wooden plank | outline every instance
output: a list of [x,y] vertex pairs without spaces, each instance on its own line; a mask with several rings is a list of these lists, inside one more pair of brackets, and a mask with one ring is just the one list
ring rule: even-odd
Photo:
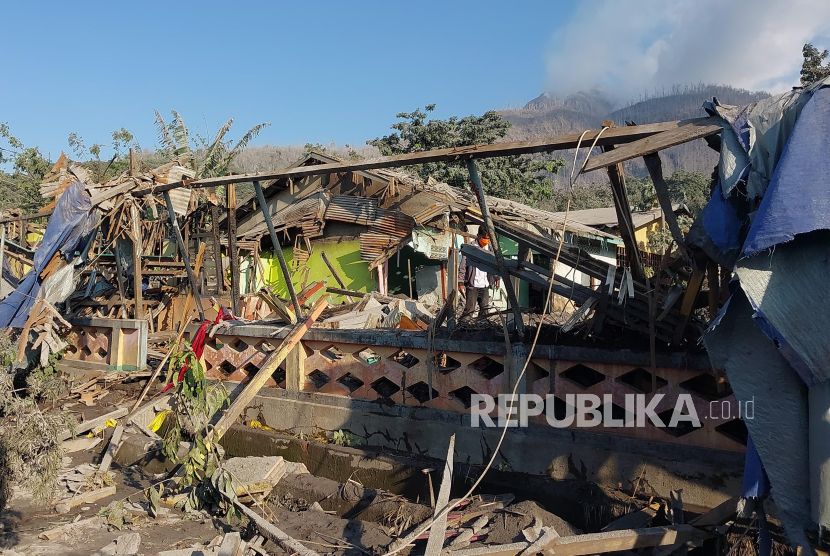
[[131,225],[133,245],[134,283],[135,312],[134,317],[139,320],[144,319],[144,308],[142,296],[142,264],[141,260],[142,252],[142,243],[141,220],[138,208],[135,201],[130,202]]
[[[75,429],[75,435],[77,436],[81,434],[105,425],[106,421],[110,419],[118,419],[128,414],[129,410],[125,407],[121,407],[116,410],[109,413],[93,419],[85,421],[77,426]],[[72,434],[68,429],[59,434],[57,439],[61,441],[66,440],[73,436]]]
[[295,554],[301,556],[319,556],[318,553],[307,548],[299,542],[288,535],[273,524],[236,500],[233,502],[236,508],[244,514],[257,528],[263,535],[272,541],[288,554]]
[[[324,250],[321,254],[323,260],[329,269],[340,288],[345,288],[345,284],[332,264],[328,258]],[[354,302],[354,298],[350,296],[346,296],[349,302]]]
[[184,240],[175,214],[170,196],[168,192],[164,192],[164,197],[168,212],[169,221],[173,229],[176,240],[178,244],[179,252],[186,269],[192,295],[195,300],[201,321],[205,321],[204,313],[198,292],[198,288],[193,270],[190,265],[187,245]]
[[646,507],[636,511],[625,515],[613,521],[603,528],[601,532],[616,531],[630,529],[636,529],[644,527],[650,523],[652,519],[656,516],[657,510],[650,507]]
[[685,242],[685,238],[683,233],[679,226],[669,194],[668,187],[663,176],[662,163],[658,153],[647,155],[643,157],[657,194],[659,202],[664,214],[664,218],[671,232],[673,238],[683,256],[687,261],[692,262]]
[[217,285],[216,295],[222,295],[224,292],[224,275],[219,233],[219,207],[213,204],[211,211],[212,228],[211,232],[213,244],[213,254],[215,266],[215,273]]
[[[684,543],[701,535],[692,525],[675,526],[634,529],[559,537],[539,553],[544,554],[552,553],[556,556],[583,556],[597,554]],[[493,545],[453,552],[453,556],[517,556],[530,545],[526,542],[501,545]]]
[[237,203],[235,191],[235,184],[231,181],[226,188],[227,223],[228,243],[228,251],[230,263],[230,273],[231,293],[230,291],[232,313],[236,316],[240,316],[240,286],[239,253],[237,247],[237,226],[236,217]]
[[243,390],[234,400],[223,416],[212,430],[210,437],[215,441],[219,441],[230,426],[234,424],[239,416],[243,412],[280,364],[284,361],[288,354],[299,342],[327,305],[327,297],[323,296],[313,305],[306,320],[297,324],[285,338],[279,348],[270,354],[263,363],[260,368]]
[[99,466],[98,472],[102,474],[107,472],[117,452],[120,447],[124,429],[123,423],[119,422],[110,440],[110,442]]
[[691,520],[689,524],[698,527],[713,526],[722,524],[732,518],[737,513],[737,505],[740,499],[739,494],[728,499],[709,511]]
[[471,179],[473,192],[477,199],[487,233],[490,239],[490,245],[495,258],[497,268],[507,294],[508,304],[513,313],[515,330],[520,338],[524,337],[525,329],[519,303],[499,245],[498,238],[488,206],[482,183],[474,160],[467,160],[467,167]]
[[[343,162],[288,168],[274,172],[226,176],[196,180],[187,180],[134,192],[135,197],[185,186],[194,187],[210,187],[234,183],[303,177],[304,176],[398,167],[431,162],[457,161],[557,151],[576,148],[581,139],[582,144],[591,144],[600,131],[589,130],[584,136],[579,132],[536,140],[457,147],[377,158],[373,160]],[[689,120],[666,122],[609,129],[602,134],[597,142],[597,146],[613,145],[631,142],[680,127],[693,126],[708,126],[717,124],[718,118],[699,118]]]
[[692,276],[689,280],[680,310],[680,319],[676,327],[672,341],[673,344],[678,344],[682,339],[692,311],[694,303],[701,288],[704,276],[703,272],[694,269]]
[[439,494],[435,506],[434,520],[430,532],[425,551],[425,556],[440,556],[444,543],[446,530],[448,511],[444,511],[450,502],[450,494],[452,482],[455,439],[455,433],[450,438]]
[[[625,182],[622,164],[617,163],[608,166],[607,171],[611,185],[612,195],[618,220],[618,228],[626,248],[626,254],[634,278],[642,281],[644,274],[639,249],[636,242],[635,233]],[[602,149],[607,153],[614,150],[615,146],[607,146]],[[613,121],[605,121],[604,125],[614,126]]]
[[110,486],[95,490],[89,491],[60,501],[55,505],[56,512],[60,514],[68,513],[72,507],[97,501],[110,496],[116,493],[116,486]]
[[722,131],[722,125],[708,121],[695,124],[686,125],[638,140],[621,146],[609,152],[605,152],[599,155],[591,157],[582,172],[584,173],[618,164],[624,161],[647,155],[694,140],[717,134]]
[[218,549],[217,556],[242,556],[243,545],[240,533],[236,532],[227,532],[225,535],[221,544]]

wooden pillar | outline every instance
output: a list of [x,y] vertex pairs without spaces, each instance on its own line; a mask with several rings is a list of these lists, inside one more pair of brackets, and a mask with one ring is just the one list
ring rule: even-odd
[[204,313],[195,276],[190,264],[189,256],[187,247],[184,242],[168,191],[164,191],[163,193],[171,225],[173,227],[174,233],[188,277],[191,291],[197,307],[201,321],[205,321]]
[[694,265],[690,257],[683,233],[679,226],[676,216],[673,211],[672,205],[669,194],[668,187],[664,179],[661,160],[658,153],[653,153],[643,157],[656,191],[659,202],[663,211],[666,222],[671,232],[673,238],[677,244],[683,257]]
[[238,251],[236,241],[237,230],[236,219],[236,205],[235,184],[231,183],[226,186],[226,195],[227,215],[228,251],[230,263],[231,305],[233,314],[237,316],[241,315],[239,306],[240,296],[239,279],[240,281],[239,260]]
[[253,181],[253,185],[259,202],[261,211],[263,215],[271,237],[274,250],[277,256],[280,268],[291,300],[294,307],[295,314],[299,319],[302,315],[302,310],[292,283],[292,277],[288,269],[271,217],[270,210],[265,199],[263,190],[259,181]]
[[[617,164],[606,167],[611,185],[613,199],[618,221],[619,231],[625,245],[627,258],[630,265],[633,278],[641,280],[644,276],[640,254],[635,237],[635,232],[625,185],[625,179],[622,164]],[[603,147],[603,153],[614,149],[613,145]],[[604,126],[614,127],[613,122],[605,121]]]
[[220,242],[218,222],[219,218],[219,207],[215,205],[211,207],[213,250],[215,265],[215,270],[217,285],[216,295],[224,294],[224,276],[221,251]]
[[708,259],[707,265],[708,297],[709,310],[711,319],[714,320],[717,315],[719,304],[720,282],[719,278],[718,265],[714,260]]
[[286,389],[297,391],[302,390],[303,385],[305,378],[304,366],[307,355],[305,348],[302,343],[298,343],[288,354],[286,358]]
[[500,276],[507,292],[508,302],[513,312],[516,330],[519,336],[523,338],[525,330],[521,312],[509,273],[506,267],[486,201],[478,171],[474,160],[471,159],[467,161],[468,170],[473,184],[473,190],[477,198],[486,230],[490,238],[490,243],[492,246]]
[[135,306],[134,315],[136,319],[144,319],[144,314],[142,284],[142,262],[141,258],[142,252],[142,238],[140,213],[135,200],[130,200],[131,225],[133,240],[134,289]]

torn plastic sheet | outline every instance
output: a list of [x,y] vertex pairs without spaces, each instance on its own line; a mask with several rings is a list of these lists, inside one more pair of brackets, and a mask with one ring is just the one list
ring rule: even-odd
[[33,267],[21,281],[15,291],[0,303],[0,327],[9,327],[20,328],[24,326],[42,283],[39,275],[58,251],[69,261],[73,258],[76,251],[95,228],[97,223],[97,210],[93,210],[90,198],[81,182],[73,182],[59,198],[45,231],[41,245],[35,252],[33,259]]
[[830,229],[830,139],[830,87],[823,87],[815,92],[802,111],[782,154],[771,181],[750,228],[743,249],[745,255],[751,255],[780,243],[792,240],[796,234],[822,229]]
[[704,344],[715,366],[725,371],[737,399],[743,402],[754,400],[754,418],[744,420],[750,435],[753,440],[770,481],[780,519],[791,542],[795,545],[810,546],[803,531],[811,525],[810,498],[807,388],[773,344],[752,322],[753,310],[742,290],[738,288],[733,295],[728,308],[717,327],[704,333]]

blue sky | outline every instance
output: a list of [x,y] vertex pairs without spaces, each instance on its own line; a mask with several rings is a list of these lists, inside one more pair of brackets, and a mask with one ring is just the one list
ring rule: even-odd
[[67,135],[76,131],[87,143],[109,143],[111,130],[127,127],[145,149],[156,145],[153,108],[169,119],[171,108],[180,112],[192,132],[213,134],[229,117],[236,117],[232,140],[256,123],[272,123],[253,144],[360,143],[386,133],[396,113],[436,102],[436,116],[480,114],[489,109],[521,105],[546,90],[562,95],[599,85],[623,101],[662,85],[707,82],[780,92],[798,83],[802,44],[811,41],[821,48],[830,47],[830,2],[822,0],[731,0],[619,0],[508,2],[493,0],[428,2],[319,2],[308,3],[153,0],[130,4],[119,2],[5,2],[0,27],[0,117],[27,146],[37,145],[54,159],[67,147]]
[[172,108],[180,112],[192,132],[214,131],[230,117],[236,117],[234,140],[251,125],[268,120],[272,124],[255,143],[293,144],[309,142],[358,144],[385,133],[397,113],[437,102],[437,116],[464,115],[526,102],[544,90],[546,50],[553,29],[566,20],[571,7],[563,2],[542,2],[524,9],[500,2],[327,2],[299,3],[226,1],[172,2],[7,3],[4,7],[0,49],[3,69],[0,87],[0,117],[27,146],[37,144],[54,158],[65,148],[69,132],[77,132],[88,143],[108,143],[110,132],[123,126],[132,131],[144,149],[156,144],[153,108],[168,117]]

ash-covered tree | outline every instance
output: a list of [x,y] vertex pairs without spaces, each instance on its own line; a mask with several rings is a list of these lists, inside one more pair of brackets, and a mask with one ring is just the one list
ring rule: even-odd
[[[674,203],[684,203],[693,217],[707,204],[710,198],[711,178],[700,172],[689,172],[678,170],[665,180],[668,187],[670,200]],[[647,211],[659,206],[655,189],[651,180],[647,178],[627,178],[626,187],[631,209],[635,211]]]
[[107,145],[95,143],[88,147],[84,144],[84,139],[75,132],[70,133],[68,140],[69,145],[75,155],[77,160],[81,162],[83,167],[91,171],[91,178],[98,183],[103,183],[129,169],[129,150],[131,146],[140,151],[140,146],[135,142],[133,134],[124,127],[110,133],[112,140],[111,147],[113,154],[110,159],[101,159],[102,149]]
[[189,132],[182,118],[176,111],[172,110],[173,119],[168,125],[158,111],[155,111],[158,136],[160,144],[159,153],[169,159],[176,157],[191,160],[198,178],[216,177],[226,175],[231,169],[233,160],[261,131],[271,123],[261,123],[248,130],[236,143],[226,138],[235,119],[231,117],[217,132],[213,138],[203,136],[197,133],[194,140],[190,136]]
[[[21,209],[25,213],[34,213],[45,204],[38,187],[51,168],[52,164],[41,152],[38,147],[26,147],[21,140],[11,134],[8,124],[4,122],[0,124],[0,171],[0,210],[15,208]],[[9,172],[2,169],[3,165],[8,166]]]
[[[429,104],[422,111],[418,109],[410,113],[403,112],[396,115],[399,120],[392,125],[394,133],[366,142],[378,148],[382,155],[386,156],[462,146],[495,143],[504,138],[511,124],[495,111],[487,111],[482,116],[454,117],[446,119],[429,118],[429,113],[435,109],[435,104]],[[477,164],[486,194],[532,204],[551,197],[552,183],[548,176],[559,171],[564,165],[564,161],[560,159],[537,161],[528,156],[510,156],[477,160]],[[464,188],[468,187],[470,180],[466,165],[462,163],[431,162],[410,167],[414,172],[424,179],[431,177],[437,181]]]
[[800,73],[801,77],[801,84],[805,86],[830,76],[830,63],[822,65],[829,54],[827,49],[820,51],[810,43],[804,45],[802,50],[803,58],[802,68]]

